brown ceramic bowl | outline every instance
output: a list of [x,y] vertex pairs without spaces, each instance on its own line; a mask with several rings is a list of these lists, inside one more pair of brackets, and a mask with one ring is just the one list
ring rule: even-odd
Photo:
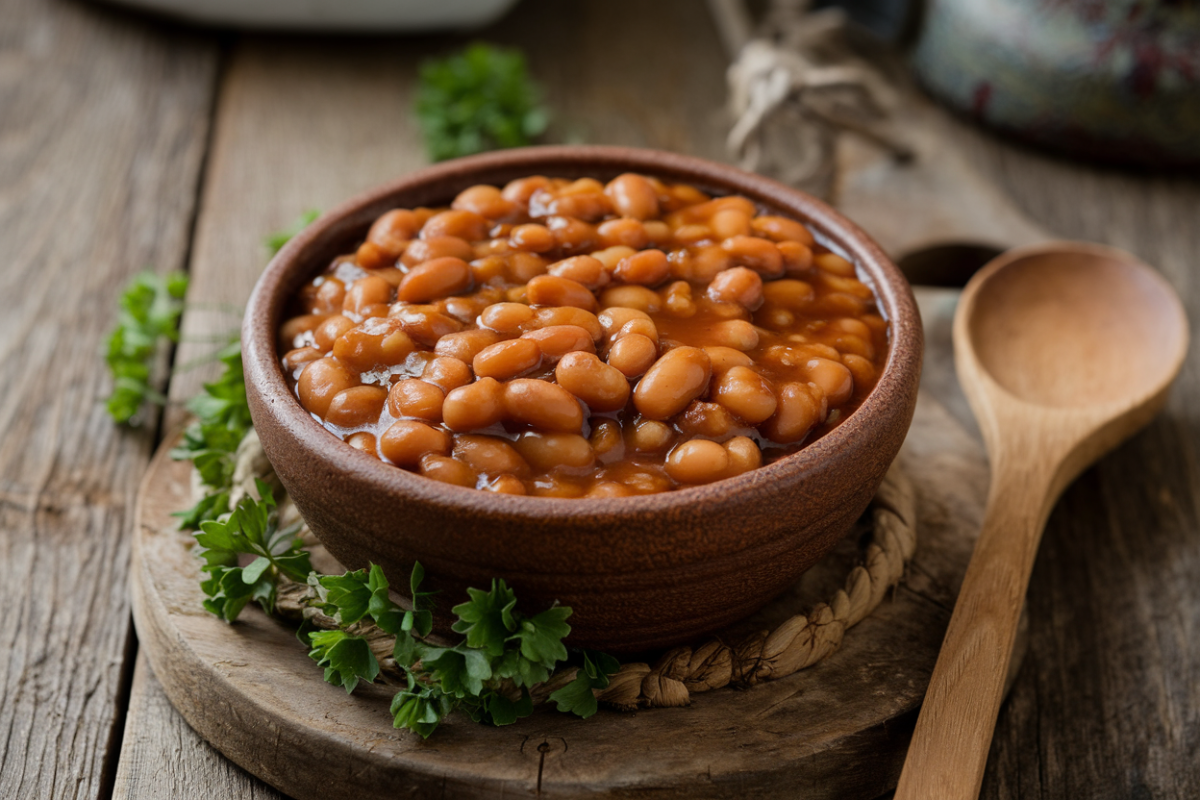
[[[774,181],[727,166],[670,153],[624,148],[575,146],[510,150],[442,163],[369,192],[324,215],[285,246],[266,269],[250,299],[243,328],[244,359],[250,408],[268,458],[308,523],[330,552],[349,568],[381,564],[393,586],[405,588],[413,560],[420,560],[445,609],[464,598],[466,586],[487,587],[495,576],[514,586],[522,608],[533,613],[555,601],[573,607],[571,643],[618,652],[632,652],[686,641],[747,616],[791,584],[837,542],[863,512],[905,437],[915,407],[923,346],[919,313],[903,276],[870,238],[823,202]],[[825,437],[768,466],[701,487],[627,498],[561,499],[496,494],[445,484],[390,466],[337,440],[302,408],[286,384],[275,342],[286,300],[336,255],[352,251],[376,217],[390,208],[445,205],[463,188],[480,183],[500,184],[530,174],[606,180],[626,171],[649,173],[671,182],[687,182],[713,194],[742,194],[771,212],[802,220],[823,243],[851,258],[875,289],[881,310],[890,322],[890,347],[878,384],[857,410]]]

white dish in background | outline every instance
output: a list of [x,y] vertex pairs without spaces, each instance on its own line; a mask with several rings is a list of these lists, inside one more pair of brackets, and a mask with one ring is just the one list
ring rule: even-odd
[[192,22],[248,28],[372,32],[420,32],[444,29],[460,29],[481,27],[500,19],[518,0],[107,0],[119,5],[157,12]]

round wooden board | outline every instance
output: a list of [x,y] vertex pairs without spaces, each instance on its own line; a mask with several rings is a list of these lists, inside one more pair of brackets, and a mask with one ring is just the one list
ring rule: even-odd
[[[742,691],[727,689],[694,696],[691,707],[623,713],[604,709],[587,722],[540,707],[533,716],[503,728],[486,727],[456,715],[428,741],[391,727],[389,691],[362,685],[352,696],[322,681],[322,673],[287,626],[248,606],[237,623],[229,626],[203,611],[191,535],[177,531],[170,513],[188,505],[190,465],[171,461],[164,446],[153,461],[139,495],[132,605],[140,643],[171,701],[193,728],[233,761],[295,798],[497,797],[564,797],[747,798],[752,797],[875,798],[895,785],[923,692],[928,682],[982,514],[988,473],[981,447],[929,394],[923,394],[901,460],[918,492],[918,550],[901,585],[873,614],[848,632],[840,650],[810,669]],[[741,627],[766,628],[833,595],[858,552],[851,536],[838,550],[802,578],[795,588]]]

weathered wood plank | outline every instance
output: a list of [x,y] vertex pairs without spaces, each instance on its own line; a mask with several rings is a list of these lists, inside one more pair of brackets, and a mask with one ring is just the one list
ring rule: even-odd
[[0,639],[0,797],[104,797],[111,781],[132,651],[126,582],[130,552],[128,530],[136,490],[154,442],[155,414],[140,431],[119,430],[108,418],[101,401],[109,388],[99,344],[113,323],[116,296],[129,275],[148,267],[163,271],[184,266],[219,52],[211,42],[74,3],[8,0],[0,19],[0,292],[8,298],[0,322],[0,518],[0,601],[8,618]]
[[199,737],[170,705],[144,654],[138,654],[134,674],[126,727],[136,732],[143,746],[124,750],[116,776],[113,796],[135,798],[142,800],[173,800],[184,797],[210,797],[231,800],[238,798],[273,800],[283,797],[278,792],[233,764]]

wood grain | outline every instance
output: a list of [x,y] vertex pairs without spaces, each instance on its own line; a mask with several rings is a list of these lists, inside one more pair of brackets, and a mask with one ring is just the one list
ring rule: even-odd
[[111,783],[122,723],[132,647],[126,583],[130,550],[127,532],[137,485],[154,445],[155,413],[139,431],[119,430],[106,415],[102,400],[110,389],[99,345],[113,323],[116,297],[126,280],[140,269],[177,270],[184,266],[217,64],[217,47],[210,41],[95,11],[78,3],[7,0],[0,18],[0,291],[7,298],[0,325],[0,534],[0,600],[7,617],[0,639],[0,798],[105,797]]

